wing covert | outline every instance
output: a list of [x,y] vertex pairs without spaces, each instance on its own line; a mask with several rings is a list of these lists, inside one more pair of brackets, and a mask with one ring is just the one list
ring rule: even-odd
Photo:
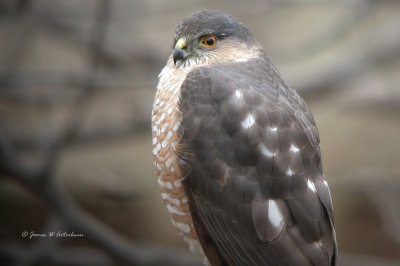
[[242,63],[228,63],[198,68],[189,73],[181,88],[180,108],[182,112],[181,142],[182,148],[179,155],[187,166],[187,177],[184,182],[185,189],[191,203],[193,216],[204,226],[223,260],[231,265],[334,265],[336,253],[333,224],[333,213],[329,190],[322,171],[318,132],[311,113],[304,102],[296,92],[287,86],[275,68],[264,57]]

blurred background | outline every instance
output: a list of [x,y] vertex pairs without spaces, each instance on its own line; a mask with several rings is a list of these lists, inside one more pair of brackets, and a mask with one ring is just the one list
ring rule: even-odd
[[[199,259],[191,254],[173,227],[161,200],[152,161],[150,114],[159,74],[169,54],[175,25],[192,12],[204,9],[221,10],[233,15],[247,25],[264,47],[268,55],[290,83],[305,99],[311,108],[320,131],[324,167],[332,192],[341,265],[400,265],[400,5],[400,1],[354,0],[279,0],[227,1],[150,0],[142,1],[116,0],[0,0],[0,265],[201,265]],[[49,232],[60,232],[59,237],[48,237]]]

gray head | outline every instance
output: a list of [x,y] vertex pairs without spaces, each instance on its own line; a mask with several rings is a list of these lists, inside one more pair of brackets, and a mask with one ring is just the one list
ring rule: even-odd
[[175,32],[172,57],[176,66],[196,64],[210,64],[231,61],[239,61],[245,57],[253,57],[262,53],[262,48],[255,39],[251,32],[239,21],[232,16],[219,11],[207,11],[207,10],[194,13],[182,20],[176,27]]

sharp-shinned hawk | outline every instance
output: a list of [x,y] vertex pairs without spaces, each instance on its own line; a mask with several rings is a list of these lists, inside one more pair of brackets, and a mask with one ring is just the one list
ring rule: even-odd
[[337,252],[335,232],[333,225],[333,210],[329,188],[322,169],[318,132],[311,112],[301,97],[285,81],[278,71],[265,55],[261,46],[246,27],[232,16],[216,11],[202,11],[194,13],[183,20],[176,27],[173,48],[166,65],[160,74],[152,115],[153,153],[162,198],[170,214],[172,223],[193,249],[198,249],[207,265],[337,265]]

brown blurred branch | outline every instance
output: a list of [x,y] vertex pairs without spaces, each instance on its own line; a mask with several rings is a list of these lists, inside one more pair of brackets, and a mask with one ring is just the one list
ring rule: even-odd
[[[88,102],[97,87],[97,73],[102,61],[102,49],[106,35],[106,28],[111,12],[111,5],[110,0],[99,0],[94,25],[93,35],[89,49],[91,56],[91,62],[82,85],[82,91],[76,98],[70,113],[70,118],[62,134],[54,141],[45,146],[45,159],[43,164],[36,168],[28,167],[22,163],[13,147],[7,140],[6,136],[0,134],[0,175],[14,180],[21,184],[43,201],[49,205],[65,227],[80,233],[84,234],[86,240],[105,251],[118,261],[125,264],[134,265],[200,265],[200,261],[186,252],[152,244],[142,244],[132,243],[112,230],[107,226],[85,211],[64,191],[56,185],[53,178],[60,152],[74,140],[81,125],[82,117],[88,107]],[[60,242],[55,243],[51,240],[35,241],[32,247],[27,248],[16,245],[4,245],[0,248],[1,256],[9,256],[8,259],[20,265],[34,264],[45,260],[63,265],[106,265],[110,263],[107,258],[99,256],[87,256],[84,249],[67,249],[59,247]]]
[[[354,30],[355,25],[359,24],[367,18],[371,11],[372,0],[359,0],[357,1],[344,1],[336,3],[342,10],[336,21],[332,26],[317,33],[311,39],[307,39],[304,43],[300,43],[296,44],[296,49],[291,50],[279,51],[280,58],[283,62],[298,61],[314,55],[329,47],[334,45],[342,39],[347,34]],[[276,5],[280,5],[285,4],[284,1],[278,0],[280,1],[271,1]],[[300,1],[297,0],[288,2],[294,2],[298,5]]]
[[354,191],[361,190],[363,193],[374,206],[380,217],[383,229],[387,236],[395,242],[400,244],[400,209],[397,203],[400,202],[400,182],[398,181],[398,176],[387,176],[378,178],[377,180],[376,175],[363,171],[357,172],[349,173],[349,178],[340,180],[337,185],[353,189]]
[[[66,225],[68,227],[84,234],[86,239],[95,245],[101,248],[123,263],[137,265],[199,265],[199,261],[191,256],[186,252],[155,245],[140,245],[132,243],[117,234],[108,227],[86,212],[81,209],[66,193],[54,184],[53,179],[41,177],[40,179],[32,179],[31,173],[18,164],[15,157],[11,155],[9,151],[5,151],[8,153],[8,158],[4,158],[0,153],[0,159],[6,159],[6,165],[0,168],[0,172],[5,175],[11,177],[21,183],[39,196],[43,201],[48,203]],[[4,152],[3,147],[0,147],[0,152]],[[8,167],[10,164],[18,168]],[[41,179],[46,182],[40,182]]]
[[387,180],[380,180],[380,182],[376,182],[364,188],[369,199],[375,206],[376,209],[380,215],[383,226],[384,231],[388,237],[399,244],[400,244],[400,228],[399,224],[400,218],[400,208],[396,203],[400,201],[399,190],[400,192],[400,183],[394,183]]

